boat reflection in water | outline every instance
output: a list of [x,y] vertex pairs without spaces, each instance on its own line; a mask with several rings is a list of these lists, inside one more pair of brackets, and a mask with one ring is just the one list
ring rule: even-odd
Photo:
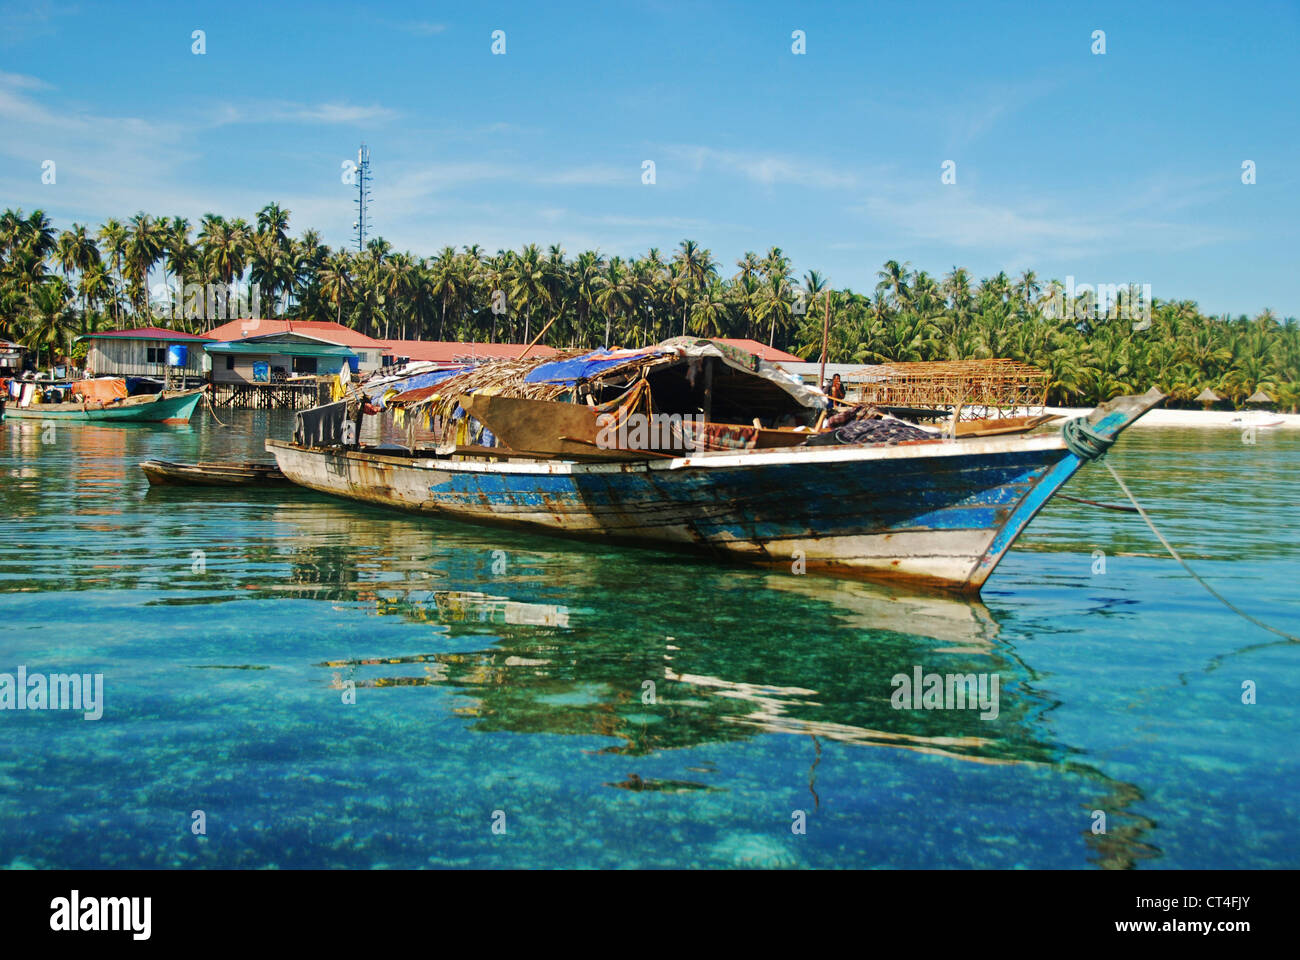
[[[245,584],[251,590],[353,604],[377,615],[431,626],[432,632],[399,649],[363,650],[346,647],[318,664],[322,684],[401,695],[400,688],[441,687],[458,693],[454,710],[476,731],[608,738],[606,746],[583,744],[583,750],[632,758],[774,734],[806,738],[810,803],[818,805],[817,766],[826,742],[914,751],[977,764],[1038,765],[1083,778],[1093,807],[1107,812],[1108,833],[1086,837],[1096,864],[1123,868],[1159,854],[1141,840],[1151,822],[1127,810],[1143,801],[1141,791],[1078,760],[1076,750],[1048,739],[1048,712],[1056,705],[1008,645],[1000,641],[998,620],[982,603],[948,595],[915,594],[887,586],[682,562],[681,558],[567,545],[552,552],[538,536],[507,535],[495,550],[476,529],[451,523],[430,531],[381,514],[352,516],[344,523],[305,504],[280,506],[275,519],[295,529],[291,583]],[[998,674],[1000,683],[997,719],[982,721],[979,709],[894,709],[891,678],[918,668],[943,674]],[[727,788],[725,782],[655,781],[630,773],[607,787],[670,792]]]

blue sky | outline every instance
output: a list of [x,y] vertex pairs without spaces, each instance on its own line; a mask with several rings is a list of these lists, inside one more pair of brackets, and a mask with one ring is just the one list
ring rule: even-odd
[[[838,287],[870,288],[883,261],[896,257],[939,276],[958,263],[981,277],[1001,269],[1087,283],[1149,283],[1158,299],[1195,299],[1208,312],[1300,314],[1300,109],[1300,7],[1296,3],[920,4],[669,3],[393,4],[192,3],[66,4],[30,1],[0,4],[0,207],[44,208],[59,226],[135,214],[246,216],[273,199],[290,209],[294,233],[312,225],[334,246],[347,243],[355,214],[339,168],[363,138],[372,149],[375,225],[395,247],[429,255],[445,244],[517,248],[529,241],[628,256],[658,245],[666,254],[688,236],[711,250],[729,276],[742,252],[780,245],[800,272],[819,268]],[[506,54],[491,54],[492,31],[505,30]],[[40,182],[44,160],[56,161],[57,183]],[[1106,54],[1092,54],[1092,31],[1105,30]],[[191,53],[195,29],[206,31],[206,54]],[[1256,163],[1256,184],[1241,183],[1245,160]],[[943,162],[955,163],[956,184],[941,183]],[[795,29],[806,34],[806,54],[791,51]],[[641,183],[645,160],[655,162],[656,183]]]

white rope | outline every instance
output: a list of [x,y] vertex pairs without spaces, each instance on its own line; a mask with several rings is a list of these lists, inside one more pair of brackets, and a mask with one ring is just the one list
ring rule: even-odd
[[1235,613],[1259,627],[1293,642],[1300,642],[1300,638],[1286,633],[1261,621],[1242,610],[1228,600],[1193,571],[1156,527],[1151,519],[1138,502],[1127,486],[1106,458],[1100,459],[1117,483],[1155,535],[1165,547],[1173,558],[1203,587],[1213,596]]

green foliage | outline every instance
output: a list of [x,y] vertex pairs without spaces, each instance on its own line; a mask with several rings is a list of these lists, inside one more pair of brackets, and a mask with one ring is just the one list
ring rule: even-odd
[[524,342],[547,328],[543,342],[560,347],[647,345],[681,333],[755,339],[814,361],[821,356],[825,308],[830,303],[829,363],[869,363],[1006,357],[1034,364],[1049,373],[1049,403],[1084,406],[1157,385],[1170,396],[1169,405],[1193,406],[1195,396],[1208,386],[1236,406],[1261,388],[1291,412],[1300,407],[1300,325],[1266,311],[1254,318],[1207,317],[1191,301],[1154,301],[1146,324],[1102,313],[1090,299],[1071,312],[1057,309],[1061,285],[1027,271],[1014,280],[1003,273],[977,282],[959,266],[940,279],[894,259],[881,266],[873,291],[834,290],[815,269],[797,280],[782,249],[745,253],[727,278],[710,251],[687,239],[667,258],[656,248],[630,260],[585,250],[570,259],[558,245],[487,254],[478,247],[445,247],[432,258],[394,252],[385,240],[373,239],[364,251],[329,249],[312,230],[290,237],[289,212],[273,202],[259,211],[253,223],[206,213],[194,234],[188,220],[138,214],[127,221],[109,220],[94,234],[78,224],[59,234],[42,211],[0,214],[0,333],[48,356],[67,349],[68,336],[110,328],[163,322],[196,333],[211,325],[198,320],[159,321],[148,304],[149,275],[159,268],[170,283],[259,283],[263,315],[340,322],[379,338]]

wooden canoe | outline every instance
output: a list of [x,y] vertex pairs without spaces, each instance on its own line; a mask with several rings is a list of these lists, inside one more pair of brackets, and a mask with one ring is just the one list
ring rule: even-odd
[[243,462],[201,462],[193,464],[183,464],[159,460],[149,460],[139,464],[152,486],[176,484],[229,486],[288,482],[275,463]]
[[979,437],[1023,433],[1052,420],[1060,419],[1060,415],[1046,414],[1039,415],[980,419],[965,421],[958,421],[956,428],[956,437]]

